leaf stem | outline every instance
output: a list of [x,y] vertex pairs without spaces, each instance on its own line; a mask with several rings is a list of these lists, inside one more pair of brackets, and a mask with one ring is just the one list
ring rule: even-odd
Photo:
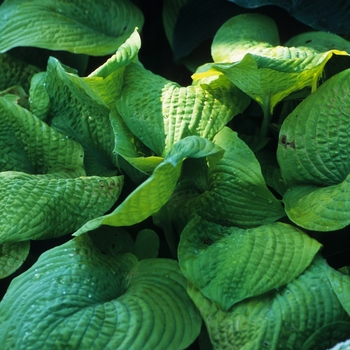
[[270,111],[270,103],[266,103],[268,104],[261,105],[263,110],[263,120],[261,125],[260,134],[261,137],[266,137],[268,133],[268,129],[270,122],[271,124],[272,115]]

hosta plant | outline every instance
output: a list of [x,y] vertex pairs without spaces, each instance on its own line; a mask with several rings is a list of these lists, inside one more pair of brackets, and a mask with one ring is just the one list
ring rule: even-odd
[[[0,343],[3,349],[265,349],[326,349],[350,338],[350,280],[346,264],[331,266],[327,260],[327,233],[335,237],[349,226],[350,207],[349,162],[350,83],[349,42],[336,34],[316,32],[302,33],[282,43],[273,18],[257,13],[238,14],[220,24],[211,45],[212,61],[195,68],[190,84],[180,84],[147,69],[142,62],[144,16],[132,1],[62,1],[6,0],[1,5],[0,77],[0,276],[10,283],[0,303]],[[167,36],[176,31],[175,20],[196,2],[164,1],[163,22]],[[31,54],[44,54],[48,57],[43,68],[18,57],[24,45]],[[36,257],[31,243],[58,242]],[[183,62],[193,69],[198,59],[190,56]],[[99,64],[86,64],[93,56],[105,56]],[[209,8],[208,2],[203,2],[201,9]]]

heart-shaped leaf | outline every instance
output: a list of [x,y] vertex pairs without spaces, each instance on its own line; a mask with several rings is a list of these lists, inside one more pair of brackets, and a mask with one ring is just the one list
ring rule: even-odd
[[186,349],[199,334],[202,319],[186,292],[186,281],[181,273],[177,262],[169,259],[148,259],[138,262],[135,256],[130,253],[119,255],[104,254],[93,244],[88,235],[84,235],[43,253],[34,266],[13,281],[0,305],[0,342],[4,348],[29,349],[51,349],[57,347],[77,349],[153,349],[157,350],[168,349]]
[[282,223],[276,223],[245,230],[235,227],[226,227],[202,220],[200,217],[196,217],[188,224],[182,232],[178,252],[180,266],[186,278],[208,298],[219,306],[222,310],[227,311],[235,304],[245,299],[262,294],[285,285],[302,273],[310,264],[321,245],[316,241],[296,228]]
[[324,269],[331,269],[322,258],[316,257],[312,264],[298,277],[284,287],[263,295],[245,300],[235,305],[227,311],[223,310],[215,303],[206,298],[199,290],[190,284],[188,290],[190,296],[199,309],[207,327],[214,348],[227,349],[261,349],[268,348],[275,349],[279,348],[286,349],[309,349],[310,337],[314,335],[315,330],[323,329],[324,343],[314,345],[313,349],[324,349],[334,345],[339,341],[339,330],[343,336],[350,333],[345,331],[350,326],[350,318],[333,291]]
[[125,40],[131,34],[135,27],[141,28],[143,24],[143,16],[141,12],[132,2],[127,0],[113,1],[104,0],[97,2],[91,0],[85,1],[79,0],[74,2],[46,0],[39,2],[32,0],[5,0],[0,7],[0,16],[2,20],[0,24],[0,30],[2,34],[0,46],[0,52],[4,52],[12,48],[20,46],[31,46],[55,50],[63,50],[78,53],[82,53],[94,56],[103,56],[114,52]]

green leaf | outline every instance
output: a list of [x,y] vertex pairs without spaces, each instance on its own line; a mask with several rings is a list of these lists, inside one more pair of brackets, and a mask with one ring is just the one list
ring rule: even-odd
[[135,27],[143,27],[143,16],[141,12],[131,1],[125,0],[111,1],[105,0],[97,2],[91,0],[87,1],[78,0],[74,2],[46,0],[39,2],[32,0],[5,0],[0,7],[0,19],[1,17],[0,30],[2,37],[0,48],[0,52],[4,52],[12,48],[20,46],[31,46],[55,50],[62,50],[96,56],[101,56],[109,54],[115,51],[133,31]]
[[24,242],[6,243],[0,245],[0,279],[4,278],[10,275],[20,268],[23,263],[26,259],[29,253],[30,247],[30,241],[22,241]]
[[179,269],[177,262],[169,259],[148,259],[138,262],[135,256],[131,254],[116,255],[104,254],[93,244],[88,235],[84,235],[43,253],[34,266],[13,281],[6,295],[0,304],[0,342],[4,348],[29,349],[50,349],[59,347],[67,349],[86,349],[90,348],[103,349],[186,349],[199,334],[202,319],[186,292],[186,281]]
[[62,133],[79,142],[83,147],[85,151],[84,165],[88,175],[109,176],[117,175],[117,166],[115,157],[112,152],[114,145],[114,135],[109,120],[109,108],[100,104],[87,95],[76,85],[71,73],[67,72],[59,62],[55,58],[50,58],[48,63],[46,87],[51,100],[50,121],[50,125]]
[[159,211],[162,207],[169,199],[175,188],[181,172],[182,165],[184,158],[191,157],[196,158],[209,157],[215,160],[222,155],[222,149],[211,142],[203,138],[196,136],[189,136],[176,143],[170,150],[164,159],[155,169],[150,177],[140,185],[111,213],[101,217],[94,219],[87,223],[73,234],[77,236],[85,232],[95,229],[101,225],[122,226],[129,226],[140,222]]
[[235,304],[245,299],[260,295],[285,285],[302,273],[310,264],[321,246],[318,242],[294,227],[281,223],[276,223],[246,230],[235,227],[226,227],[205,221],[199,217],[195,217],[184,229],[181,236],[178,252],[180,267],[186,278],[208,298],[219,306],[222,310],[227,311]]
[[69,139],[34,116],[27,110],[0,96],[0,171],[21,171],[32,174],[41,174],[50,173],[67,170],[68,172],[72,171],[80,176],[85,174],[83,167],[83,159],[84,153],[82,147],[77,143]]
[[306,229],[326,232],[338,230],[347,226],[350,224],[350,203],[349,199],[350,193],[350,174],[342,183],[337,185],[322,187],[311,185],[300,185],[290,187],[286,192],[283,198],[287,215],[296,224]]
[[49,113],[51,105],[50,104],[50,98],[48,94],[46,89],[47,73],[45,72],[41,72],[36,74],[32,77],[29,92],[29,98],[30,110],[35,116],[41,120],[45,121],[45,120]]
[[[179,225],[185,226],[193,214],[199,215],[207,220],[229,226],[252,227],[273,222],[286,215],[280,203],[267,188],[258,162],[254,154],[246,144],[230,128],[224,128],[214,137],[213,142],[225,151],[223,157],[213,166],[209,166],[208,171],[202,170],[202,174],[208,173],[206,183],[199,187],[197,186],[199,177],[206,175],[190,174],[188,181],[181,181],[169,204],[169,209],[174,221]],[[192,169],[196,173],[196,166]]]
[[19,172],[0,172],[0,213],[0,243],[24,241],[31,239],[40,239],[58,237],[74,231],[89,220],[104,213],[111,208],[119,196],[123,182],[123,177],[110,177],[106,178],[98,177],[72,177],[67,173],[62,172],[57,174],[32,175]]
[[[197,288],[190,284],[188,290],[190,296],[199,309],[208,329],[214,348],[227,349],[239,349],[252,350],[268,348],[275,349],[279,348],[289,350],[302,349],[305,342],[313,335],[315,331],[324,327],[325,335],[328,340],[328,344],[335,345],[339,340],[338,326],[340,322],[345,322],[349,325],[350,319],[333,291],[324,269],[331,269],[322,258],[317,257],[309,267],[298,277],[284,287],[263,295],[245,300],[235,305],[230,310],[225,311],[205,297]],[[325,349],[316,346],[312,349]]]
[[35,74],[39,72],[38,68],[21,61],[7,54],[0,54],[0,69],[1,73],[0,78],[0,91],[5,90],[5,89],[14,85],[19,85],[23,87],[28,92],[31,77]]
[[349,142],[350,132],[348,125],[350,114],[350,101],[346,98],[349,94],[350,86],[349,80],[350,76],[350,68],[329,79],[313,93],[297,106],[294,110],[285,120],[280,130],[277,155],[283,178],[288,185],[297,184],[309,184],[322,186],[340,184],[350,172],[350,161]]
[[125,67],[132,62],[138,62],[138,53],[141,46],[141,40],[136,28],[135,30],[125,42],[118,49],[114,55],[109,58],[106,62],[86,77],[80,77],[74,74],[69,74],[68,76],[74,84],[86,94],[99,103],[111,108],[115,105],[115,101],[119,96],[121,92],[123,83],[123,76]]
[[173,144],[187,136],[194,135],[212,139],[216,133],[220,130],[236,115],[242,112],[249,103],[249,98],[226,80],[220,79],[211,83],[194,86],[182,87],[175,83],[156,75],[136,64],[131,64],[126,67],[124,77],[124,84],[121,96],[116,102],[117,109],[131,132],[157,155],[164,156]]
[[330,50],[322,52],[307,46],[294,47],[278,46],[279,40],[276,24],[269,18],[259,14],[246,14],[233,17],[220,28],[214,39],[212,47],[212,55],[215,63],[204,66],[194,75],[194,79],[221,72],[234,84],[261,105],[265,114],[271,113],[278,102],[293,92],[309,87],[315,90],[325,65],[333,54],[342,55],[347,55],[346,51]]

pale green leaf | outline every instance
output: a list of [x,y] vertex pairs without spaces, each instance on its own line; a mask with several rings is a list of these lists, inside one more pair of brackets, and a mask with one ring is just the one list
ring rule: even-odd
[[30,247],[30,241],[22,241],[24,242],[6,243],[0,245],[0,279],[4,278],[10,275],[20,268],[23,263],[26,259],[29,253]]
[[183,161],[186,157],[195,158],[208,157],[213,159],[214,161],[222,155],[222,149],[206,139],[195,136],[190,136],[176,143],[170,150],[164,159],[154,170],[151,176],[134,190],[114,211],[106,215],[92,220],[79,229],[74,235],[79,235],[85,232],[95,229],[101,225],[122,226],[129,226],[140,222],[159,211],[168,200],[173,193],[180,175]]
[[156,75],[136,64],[130,64],[125,68],[124,84],[121,96],[116,102],[117,109],[131,132],[158,156],[164,156],[174,143],[187,136],[195,135],[211,139],[220,130],[236,115],[242,112],[250,102],[249,98],[226,80],[215,81],[212,83],[183,87],[162,77]]
[[116,255],[103,253],[93,244],[88,235],[84,235],[46,252],[41,256],[34,266],[14,280],[0,305],[0,342],[5,349],[52,349],[57,347],[67,349],[153,349],[157,350],[170,349],[186,349],[199,334],[202,319],[186,292],[186,281],[179,269],[177,262],[169,259],[148,259],[138,262],[135,256],[131,254]]
[[277,154],[283,178],[288,185],[294,184],[333,185],[338,184],[344,180],[350,172],[350,159],[349,144],[350,130],[348,126],[350,115],[350,103],[348,98],[350,87],[350,68],[334,76],[328,80],[295,108],[293,112],[286,118],[280,130]]
[[259,14],[245,14],[236,16],[224,23],[215,36],[212,47],[212,55],[215,63],[204,66],[194,75],[194,79],[222,72],[235,85],[260,104],[265,114],[271,113],[278,102],[293,92],[308,87],[316,89],[318,80],[322,73],[324,66],[333,54],[342,55],[347,55],[346,51],[334,50],[327,50],[323,52],[306,46],[296,47],[279,46],[277,28],[274,22],[266,16]]
[[141,28],[143,24],[143,16],[141,12],[131,1],[125,0],[112,1],[104,0],[98,2],[90,0],[78,0],[73,2],[64,0],[44,0],[40,2],[33,0],[5,0],[0,7],[0,32],[2,33],[0,47],[0,52],[4,52],[12,48],[20,46],[31,46],[55,50],[63,50],[75,53],[82,53],[94,56],[103,56],[114,52],[133,31],[135,27]]
[[141,46],[141,39],[138,33],[137,29],[136,29],[125,42],[118,49],[114,55],[109,58],[106,62],[86,77],[80,77],[75,74],[69,74],[68,77],[76,86],[93,99],[111,109],[115,104],[116,99],[120,96],[123,83],[123,75],[125,67],[132,62],[137,62],[138,58],[138,52]]
[[98,103],[89,96],[76,85],[71,73],[67,72],[59,62],[55,58],[50,58],[48,63],[46,87],[49,95],[51,103],[50,118],[49,117],[50,125],[71,138],[79,142],[83,147],[85,151],[84,165],[88,175],[109,176],[117,175],[117,168],[116,159],[112,152],[114,145],[114,136],[112,128],[109,121],[109,109],[105,106]]
[[235,227],[227,227],[205,221],[196,216],[184,229],[181,236],[178,252],[180,267],[186,278],[209,299],[225,311],[229,310],[235,304],[245,299],[260,295],[285,285],[302,273],[310,264],[321,245],[316,241],[296,228],[286,224],[280,223],[269,224],[246,230]]
[[311,185],[299,185],[290,187],[286,192],[283,198],[287,215],[293,222],[302,227],[309,230],[324,231],[335,231],[350,225],[350,174],[342,183],[337,185],[322,187]]
[[85,174],[83,167],[83,161],[84,153],[82,147],[77,143],[69,139],[34,116],[27,110],[11,102],[7,99],[0,97],[0,171],[21,171],[32,174],[43,174],[67,170],[68,172],[72,171],[80,176]]
[[198,187],[198,178],[204,175],[196,174],[190,175],[186,182],[181,181],[169,204],[169,210],[177,226],[185,226],[193,214],[199,215],[207,220],[229,226],[252,227],[273,222],[284,216],[284,211],[280,203],[268,189],[263,178],[258,160],[248,146],[229,128],[224,128],[214,137],[213,142],[225,151],[223,157],[213,166],[208,166],[206,183]]
[[[209,332],[214,348],[223,349],[237,349],[252,350],[268,348],[275,349],[279,348],[287,350],[303,349],[304,343],[314,334],[315,330],[323,328],[324,334],[328,341],[327,346],[331,346],[339,342],[338,324],[345,321],[349,325],[350,319],[333,291],[324,269],[331,269],[323,259],[318,257],[301,275],[284,287],[258,297],[248,299],[237,304],[226,312],[208,299],[196,288],[190,284],[188,290],[190,296],[200,311]],[[311,349],[320,349],[318,346]]]
[[32,175],[20,172],[9,171],[0,173],[0,217],[0,243],[24,241],[31,239],[40,239],[57,237],[74,231],[90,219],[103,214],[113,206],[119,196],[123,182],[123,177],[76,177],[63,172],[56,174]]

